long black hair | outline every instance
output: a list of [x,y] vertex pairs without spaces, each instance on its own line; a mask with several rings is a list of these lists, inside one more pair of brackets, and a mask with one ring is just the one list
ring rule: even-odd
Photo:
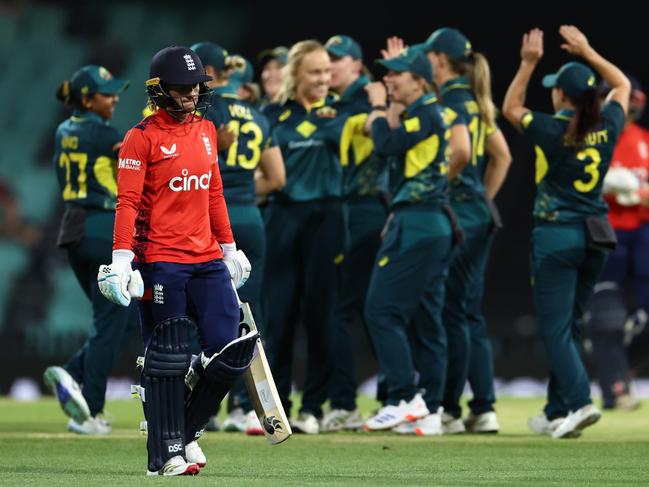
[[566,95],[575,107],[575,113],[569,124],[565,135],[565,139],[570,145],[574,145],[578,148],[583,148],[585,144],[585,139],[588,133],[595,129],[601,120],[601,100],[596,90],[590,90],[577,97],[570,96]]

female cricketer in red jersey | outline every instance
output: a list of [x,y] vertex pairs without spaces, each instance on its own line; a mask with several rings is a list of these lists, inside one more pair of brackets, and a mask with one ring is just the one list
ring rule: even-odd
[[[217,157],[215,125],[195,114],[208,92],[205,82],[210,80],[198,56],[189,48],[173,46],[161,50],[152,59],[147,89],[150,99],[159,109],[128,132],[121,149],[118,167],[118,197],[114,235],[112,265],[100,267],[98,279],[102,294],[112,301],[126,306],[132,297],[139,297],[145,355],[140,391],[148,427],[148,475],[173,475],[196,474],[207,461],[196,441],[205,425],[237,378],[247,370],[253,354],[256,331],[238,339],[239,309],[232,281],[240,287],[250,273],[250,265],[243,252],[236,250],[224,197]],[[191,366],[201,378],[186,397],[184,378],[190,366],[190,326],[198,326],[202,352]],[[130,268],[134,258],[137,270]]]

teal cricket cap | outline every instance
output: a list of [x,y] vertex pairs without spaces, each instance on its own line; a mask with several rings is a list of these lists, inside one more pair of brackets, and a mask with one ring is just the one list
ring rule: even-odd
[[358,43],[351,37],[343,35],[333,35],[325,44],[326,50],[331,54],[339,58],[350,56],[355,60],[362,60],[363,56],[362,49]]
[[78,96],[98,93],[108,95],[118,94],[128,88],[130,81],[116,78],[103,66],[93,65],[86,65],[74,73],[70,81],[70,90]]
[[389,70],[397,72],[404,72],[408,71],[422,77],[429,83],[433,83],[433,70],[432,65],[427,57],[423,52],[417,50],[409,49],[397,57],[389,59],[380,59],[376,60],[377,63],[382,65]]
[[204,67],[205,66],[210,65],[217,70],[223,70],[227,67],[228,53],[224,48],[217,44],[210,42],[201,42],[191,45],[190,49],[194,51],[199,57]]
[[578,62],[570,62],[563,65],[556,73],[547,75],[543,77],[542,83],[544,87],[549,88],[559,87],[569,96],[578,97],[588,91],[595,91],[597,88],[595,73],[590,68],[583,64]]
[[284,46],[276,46],[278,47],[263,50],[259,53],[257,57],[257,61],[258,65],[262,67],[271,60],[276,60],[283,65],[287,64],[288,60],[288,48]]
[[471,43],[465,35],[457,29],[453,28],[444,27],[433,32],[424,43],[414,45],[410,48],[426,53],[431,51],[444,53],[449,57],[456,60],[466,60],[472,52],[472,47]]
[[229,77],[229,84],[237,88],[243,84],[252,83],[254,76],[254,71],[251,62],[242,56],[238,55],[232,55],[230,64],[233,69]]

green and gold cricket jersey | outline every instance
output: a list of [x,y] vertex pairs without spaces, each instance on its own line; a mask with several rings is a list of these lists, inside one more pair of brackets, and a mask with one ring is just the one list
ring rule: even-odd
[[338,115],[333,98],[329,97],[313,105],[307,110],[299,103],[292,99],[283,104],[270,104],[262,112],[267,118],[271,127],[271,144],[279,146],[283,156],[286,169],[286,185],[282,191],[274,193],[273,199],[295,202],[309,201],[342,196],[342,169],[339,158],[339,147],[344,118]]
[[480,109],[466,77],[458,77],[444,83],[441,88],[441,97],[443,105],[451,109],[457,113],[457,117],[454,123],[462,123],[466,125],[469,131],[471,146],[471,157],[469,162],[458,176],[450,182],[451,200],[461,201],[481,196],[484,192],[483,178],[486,167],[487,157],[485,153],[485,142],[487,137],[497,131],[497,126],[488,126],[482,119]]
[[392,207],[401,203],[445,203],[447,199],[448,177],[448,165],[446,151],[450,134],[449,128],[457,115],[451,110],[446,109],[439,103],[435,95],[429,94],[423,96],[406,108],[402,115],[402,125],[396,129],[390,129],[385,117],[377,118],[372,125],[372,138],[377,154],[388,157],[390,172],[390,189],[393,196]]
[[609,102],[603,107],[601,124],[587,135],[584,146],[579,148],[565,139],[565,134],[573,114],[571,110],[561,110],[553,115],[536,112],[529,112],[524,115],[521,122],[525,135],[535,144],[536,160],[536,176],[537,192],[534,211],[534,215],[537,219],[554,222],[569,222],[582,220],[587,216],[606,216],[607,206],[602,196],[602,188],[603,180],[611,160],[615,144],[624,124],[624,113],[618,102]]
[[219,165],[222,178],[225,198],[228,203],[255,203],[255,192],[254,173],[259,163],[262,152],[269,146],[269,125],[267,119],[258,111],[246,102],[240,100],[226,90],[218,88],[213,91],[212,103],[205,113],[205,118],[214,122],[217,128],[222,125],[226,125],[230,130],[236,134],[236,139],[228,149],[218,151]]
[[386,165],[386,159],[374,153],[372,139],[364,133],[364,126],[371,109],[367,93],[364,88],[369,82],[368,77],[362,76],[347,88],[335,105],[339,114],[346,117],[342,132],[340,144],[340,160],[343,167],[343,194],[348,197],[361,196],[377,196],[381,190],[380,177],[383,173]]
[[[113,148],[116,143],[122,140],[121,134],[100,116],[92,112],[75,111],[72,116],[59,125],[56,132],[54,162],[63,200],[68,204],[77,205],[89,208],[114,210],[116,205],[117,183],[116,179],[117,159]],[[134,168],[139,161],[120,161],[120,164],[128,164]]]

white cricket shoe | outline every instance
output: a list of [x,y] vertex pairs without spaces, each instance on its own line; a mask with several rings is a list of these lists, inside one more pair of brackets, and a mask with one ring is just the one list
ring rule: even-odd
[[[556,418],[550,422],[544,414],[540,414],[542,415],[535,416],[528,419],[528,426],[530,430],[538,434],[551,436],[556,429],[560,426],[565,419],[564,417]],[[580,436],[581,432],[575,432],[574,437]]]
[[416,435],[415,428],[418,421],[413,422],[409,422],[405,421],[407,422],[403,422],[392,428],[392,432],[402,435]]
[[436,413],[431,413],[415,422],[415,434],[418,436],[441,436],[444,432],[442,424],[442,419],[443,409],[441,406]]
[[466,429],[464,423],[461,418],[457,418],[447,413],[443,413],[441,421],[442,421],[442,429],[444,434],[461,434],[466,432]]
[[205,425],[205,430],[208,431],[217,432],[221,430],[221,424],[219,419],[217,415],[210,417],[206,426]]
[[202,450],[198,444],[196,440],[185,445],[185,456],[188,463],[194,463],[198,465],[198,467],[203,468],[206,466],[207,460]]
[[223,424],[223,430],[227,432],[246,432],[246,415],[242,408],[239,407],[231,411],[228,416],[225,420]]
[[44,374],[44,381],[49,390],[57,397],[61,407],[66,415],[73,419],[77,423],[82,424],[90,417],[90,413],[88,405],[82,393],[79,385],[70,375],[66,370],[58,366],[52,366],[47,368]]
[[322,418],[320,426],[322,432],[336,432],[344,429],[353,430],[363,427],[363,420],[359,410],[332,409]]
[[246,415],[245,429],[245,433],[250,436],[257,436],[264,435],[264,431],[255,410],[250,410]]
[[415,421],[429,414],[429,411],[419,392],[417,393],[409,403],[402,399],[397,406],[391,405],[385,406],[380,409],[376,415],[368,419],[364,425],[365,430],[370,431],[377,431],[391,429],[400,424],[406,421]]
[[589,404],[573,412],[570,412],[564,420],[552,433],[552,437],[556,439],[563,438],[575,438],[575,431],[580,433],[585,428],[594,424],[601,419],[602,415],[598,408],[591,404]]
[[499,433],[499,425],[496,413],[493,411],[486,412],[475,415],[471,413],[464,419],[464,425],[467,431],[471,433]]
[[70,419],[67,426],[69,431],[79,434],[88,435],[107,435],[111,433],[112,429],[110,423],[106,420],[96,417],[90,417],[83,422],[79,423],[70,417]]
[[197,475],[200,470],[199,466],[195,463],[186,462],[184,458],[180,455],[176,455],[167,461],[159,471],[147,471],[147,476],[169,476],[192,475]]
[[294,420],[290,420],[290,425],[294,431],[298,433],[313,434],[318,434],[320,430],[319,423],[317,419],[314,415],[310,413],[303,412],[298,415],[298,418]]

